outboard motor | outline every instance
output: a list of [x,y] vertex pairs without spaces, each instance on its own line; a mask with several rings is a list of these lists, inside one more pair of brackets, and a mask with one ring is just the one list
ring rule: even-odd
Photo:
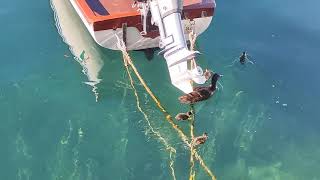
[[159,27],[160,37],[161,38],[159,46],[160,48],[164,48],[162,52],[164,52],[164,56],[167,61],[169,67],[190,59],[195,56],[196,52],[188,50],[184,33],[182,26],[181,17],[182,10],[183,6],[181,0],[154,0],[150,2],[150,6],[153,22]]
[[[162,49],[160,53],[163,53],[164,57],[166,60],[169,70],[172,83],[174,85],[185,93],[189,93],[193,91],[191,83],[192,79],[194,82],[203,84],[205,81],[203,75],[198,73],[194,74],[195,71],[188,70],[188,61],[194,58],[199,51],[190,51],[187,46],[184,31],[182,25],[181,15],[183,7],[183,0],[150,0],[148,1],[139,3],[145,3],[148,10],[150,9],[152,16],[151,23],[156,25],[159,29],[160,37],[159,47]],[[201,67],[197,67],[198,70],[200,68],[200,72],[202,72]],[[146,7],[141,5],[140,5],[140,7]],[[142,15],[146,13],[141,13]]]

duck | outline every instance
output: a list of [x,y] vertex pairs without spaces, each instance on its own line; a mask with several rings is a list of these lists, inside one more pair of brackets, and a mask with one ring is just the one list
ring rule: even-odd
[[180,113],[176,115],[175,119],[179,121],[183,120],[187,120],[194,114],[190,111],[189,111],[185,113]]
[[192,104],[209,99],[214,93],[217,87],[216,86],[218,79],[222,76],[217,73],[214,73],[212,76],[211,81],[211,85],[206,87],[194,87],[192,92],[179,97],[179,101],[184,104]]

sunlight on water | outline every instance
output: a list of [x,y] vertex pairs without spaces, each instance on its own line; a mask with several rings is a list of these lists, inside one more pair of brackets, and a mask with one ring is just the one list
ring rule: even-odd
[[16,145],[16,151],[17,161],[20,162],[20,166],[17,171],[18,172],[17,175],[18,180],[31,180],[32,178],[32,173],[29,167],[21,167],[21,165],[23,166],[28,164],[30,161],[32,157],[33,156],[29,154],[29,149],[20,133],[18,133],[15,143]]
[[17,154],[19,154],[23,155],[23,157],[27,160],[31,159],[32,157],[33,156],[29,154],[28,146],[26,145],[24,140],[20,133],[17,136],[15,143],[16,145],[16,150]]
[[[64,0],[33,2],[3,2],[0,8],[0,18],[4,25],[1,29],[2,36],[0,41],[2,56],[0,71],[0,140],[3,146],[0,150],[1,167],[0,179],[7,180],[15,179],[22,180],[102,180],[106,179],[125,180],[173,179],[170,170],[170,163],[173,158],[177,180],[188,179],[190,154],[189,147],[180,141],[179,137],[163,116],[135,77],[134,84],[140,99],[140,105],[147,118],[138,110],[134,93],[123,64],[120,52],[103,49],[96,44],[69,2]],[[214,172],[218,180],[319,180],[320,147],[319,138],[319,118],[318,101],[320,97],[318,52],[320,43],[318,1],[312,0],[301,3],[300,1],[245,1],[218,1],[216,15],[210,28],[198,38],[197,48],[204,54],[199,56],[199,63],[215,71],[224,75],[219,83],[219,89],[211,99],[196,105],[195,136],[207,132],[209,137],[208,141],[197,149],[199,153]],[[166,64],[161,55],[157,56],[151,61],[147,61],[142,52],[129,52],[137,68],[153,91],[172,115],[188,111],[188,107],[178,103],[178,97],[183,94],[171,86]],[[254,64],[241,65],[237,60],[243,50],[248,51]],[[196,179],[204,180],[209,179],[207,175],[197,163],[195,164]],[[171,159],[163,139],[177,151]],[[189,125],[185,122],[175,122],[189,135]],[[24,21],[17,21],[18,17],[23,17]]]
[[257,132],[262,127],[265,116],[265,111],[266,111],[264,106],[260,107],[259,107],[256,114],[252,114],[252,111],[256,111],[253,108],[255,107],[249,107],[247,114],[247,117],[242,121],[239,129],[239,133],[237,137],[234,142],[234,145],[238,148],[239,148],[242,153],[250,153],[250,146],[252,143],[254,137]]

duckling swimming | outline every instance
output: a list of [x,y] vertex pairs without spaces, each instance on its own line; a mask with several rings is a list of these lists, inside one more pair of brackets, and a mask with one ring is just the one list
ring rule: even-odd
[[247,55],[246,51],[243,51],[241,56],[239,58],[239,62],[242,64],[244,64],[247,59]]
[[184,120],[182,121],[187,120],[194,114],[190,111],[186,112],[188,113],[180,113],[176,115],[175,119],[179,121]]
[[249,56],[246,51],[243,51],[240,57],[239,56],[239,61],[243,66],[246,62],[246,61],[252,64],[253,64],[255,63],[251,61],[248,56]]
[[246,63],[247,62],[253,64],[255,63],[249,59],[249,56],[247,52],[245,51],[243,51],[241,55],[240,54],[239,58],[236,59],[232,62],[233,63],[225,67],[231,67],[238,61],[241,63],[239,64],[245,65]]
[[207,141],[208,137],[207,133],[205,133],[207,132],[203,133],[203,135],[196,137],[192,140],[191,145],[194,147],[198,146],[205,143]]
[[211,79],[211,85],[207,87],[195,87],[192,92],[179,97],[180,102],[186,104],[193,104],[197,102],[209,99],[214,93],[217,88],[216,86],[218,79],[222,76],[218,75],[220,74],[214,73]]

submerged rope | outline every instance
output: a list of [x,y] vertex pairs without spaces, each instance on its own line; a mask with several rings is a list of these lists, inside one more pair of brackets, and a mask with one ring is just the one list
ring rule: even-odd
[[216,178],[211,171],[207,166],[202,158],[198,153],[192,146],[190,142],[189,144],[189,139],[178,125],[175,124],[172,117],[166,110],[162,105],[158,99],[153,93],[150,89],[149,87],[141,76],[137,69],[133,63],[126,49],[124,42],[115,34],[118,40],[118,47],[121,51],[125,60],[125,64],[130,65],[130,66],[145,89],[150,96],[156,104],[165,117],[166,119],[169,123],[177,132],[182,141],[189,147],[191,151],[194,156],[199,162],[202,167],[205,171],[212,179],[212,180],[216,180]]
[[[195,164],[194,160],[194,156],[193,152],[194,148],[192,145],[190,148],[190,165],[189,180],[195,180],[195,176],[196,176],[194,168]],[[190,107],[190,111],[192,112],[192,116],[190,122],[190,132],[191,140],[195,139],[194,138],[194,130],[195,112],[194,107],[192,104]],[[194,32],[193,30],[189,33],[190,49],[192,52],[195,48],[195,44],[197,36]],[[197,67],[197,65],[194,57],[191,61],[191,69],[193,69]]]
[[[190,148],[190,165],[189,180],[195,180],[195,172],[194,168],[195,164],[194,159],[194,155],[193,150],[194,152],[194,148],[192,145]],[[190,122],[190,134],[192,141],[194,138],[194,128],[195,114],[194,107],[195,106],[191,105],[190,110],[192,112],[192,116]]]
[[132,88],[136,98],[136,102],[138,110],[141,112],[148,125],[148,126],[152,133],[156,135],[158,138],[164,145],[169,152],[169,156],[170,160],[169,166],[171,171],[171,174],[173,178],[173,180],[176,180],[175,172],[174,168],[174,164],[173,155],[177,154],[176,153],[176,149],[175,149],[171,146],[169,144],[161,135],[160,132],[156,131],[152,126],[147,115],[143,110],[140,105],[140,99],[138,95],[137,91],[134,85],[134,82],[129,69],[128,66],[126,59],[124,57],[124,62],[126,69],[130,82],[130,84]]

